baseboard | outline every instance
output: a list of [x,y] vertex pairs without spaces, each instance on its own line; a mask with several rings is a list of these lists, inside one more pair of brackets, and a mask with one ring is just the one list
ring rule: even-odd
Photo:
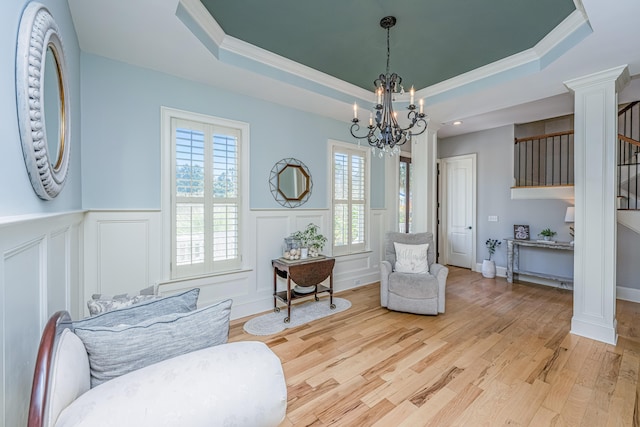
[[606,325],[597,323],[588,318],[579,318],[574,315],[571,322],[571,333],[577,335],[616,346],[618,336],[617,331],[617,323],[615,318],[612,325]]
[[[622,300],[638,303],[640,303],[640,289],[637,289],[618,285],[616,288],[616,298]],[[521,281],[553,287],[559,287],[565,289],[572,289],[572,287],[565,286],[561,286],[560,282],[552,280],[549,280],[533,276],[522,275],[519,275],[519,280]],[[496,277],[506,277],[506,267],[496,266]],[[474,271],[481,273],[482,271],[482,263],[476,263]]]
[[617,299],[638,303],[640,303],[640,289],[630,288],[629,287],[617,286],[616,289],[616,295]]
[[564,282],[560,282],[555,280],[546,279],[535,276],[531,276],[522,274],[518,274],[518,281],[526,282],[531,283],[564,289],[573,290],[573,284],[569,284]]
[[[506,267],[504,267],[496,266],[496,276],[499,277],[506,277]],[[476,263],[475,265],[475,269],[473,269],[473,271],[481,273],[482,271],[482,263]]]
[[[557,287],[565,289],[572,289],[566,286],[561,286],[560,282],[546,279],[534,276],[530,276],[522,274],[518,274],[518,279],[519,281],[537,284],[554,287]],[[496,277],[507,277],[507,271],[506,267],[496,266]],[[477,262],[475,271],[482,273],[482,264]]]

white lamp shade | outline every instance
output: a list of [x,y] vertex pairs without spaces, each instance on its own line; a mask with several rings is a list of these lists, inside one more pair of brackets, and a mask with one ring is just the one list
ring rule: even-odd
[[575,222],[575,208],[576,207],[572,206],[567,207],[567,208],[564,221],[568,223],[572,223]]

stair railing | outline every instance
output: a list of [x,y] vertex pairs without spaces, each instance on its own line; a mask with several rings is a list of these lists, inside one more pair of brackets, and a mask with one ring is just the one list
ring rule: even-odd
[[515,138],[514,162],[515,187],[558,186],[574,185],[574,131],[567,131],[522,138]]
[[[521,138],[515,138],[514,161],[515,187],[563,186],[574,185],[574,131],[567,131]],[[640,101],[635,101],[625,106],[619,111],[617,159],[618,171],[618,209],[633,210],[640,210]]]
[[620,110],[618,116],[618,192],[618,209],[627,210],[636,210],[640,209],[640,204],[638,200],[638,192],[640,185],[640,101],[636,101],[629,104]]

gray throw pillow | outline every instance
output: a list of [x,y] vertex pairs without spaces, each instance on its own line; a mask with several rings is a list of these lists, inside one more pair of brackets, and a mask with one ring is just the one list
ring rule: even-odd
[[157,295],[157,285],[152,285],[139,291],[139,294],[121,294],[112,296],[103,294],[93,294],[91,299],[86,303],[91,317],[105,312],[130,306],[141,302],[159,298],[162,297]]
[[92,388],[102,383],[127,373],[176,356],[227,342],[229,329],[229,319],[232,300],[226,300],[216,304],[190,312],[165,315],[133,325],[107,326],[75,326],[75,332],[85,345],[89,358]]
[[128,295],[124,296],[119,296],[111,298],[94,298],[88,301],[87,304],[90,316],[95,316],[102,313],[127,307],[146,301],[162,298],[160,296],[150,295],[139,295],[131,296]]
[[197,308],[197,302],[199,294],[199,287],[191,290],[178,294],[142,302],[126,307],[96,315],[96,316],[77,321],[73,323],[74,327],[109,326],[124,325],[134,325],[147,320],[160,316],[173,313],[182,313],[192,311]]

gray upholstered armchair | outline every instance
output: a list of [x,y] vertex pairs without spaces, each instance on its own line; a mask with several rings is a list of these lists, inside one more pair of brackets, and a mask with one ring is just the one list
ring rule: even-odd
[[[381,263],[380,293],[381,305],[391,310],[420,314],[436,315],[445,312],[445,290],[448,268],[435,262],[436,258],[433,234],[429,232],[410,234],[395,232],[387,232],[384,247],[384,259]],[[429,243],[427,251],[427,260],[430,272],[418,274],[399,272],[395,271],[396,259],[396,252],[394,242],[413,245]]]

